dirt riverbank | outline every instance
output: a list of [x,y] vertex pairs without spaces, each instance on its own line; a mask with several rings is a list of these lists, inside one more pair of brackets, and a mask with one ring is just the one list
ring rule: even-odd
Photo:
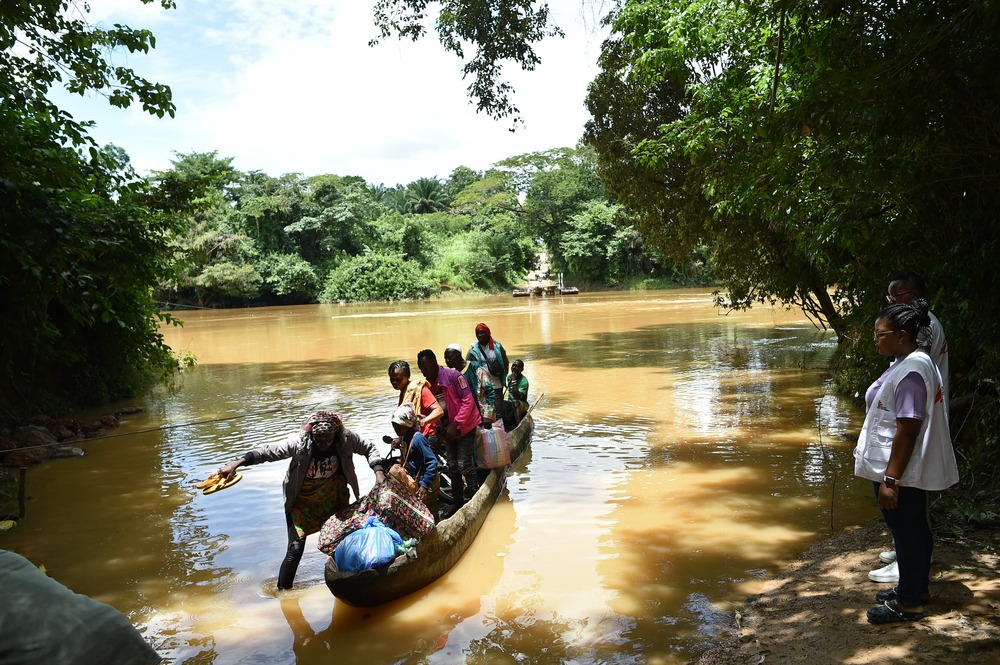
[[873,594],[892,585],[869,582],[867,572],[880,566],[877,553],[889,547],[890,540],[881,521],[837,535],[813,547],[768,583],[763,592],[740,602],[734,630],[719,646],[703,654],[699,665],[821,664],[930,663],[1000,663],[1000,529],[994,528],[970,533],[958,538],[937,537],[931,581],[932,600],[922,621],[875,626],[868,623],[864,612],[875,604]]

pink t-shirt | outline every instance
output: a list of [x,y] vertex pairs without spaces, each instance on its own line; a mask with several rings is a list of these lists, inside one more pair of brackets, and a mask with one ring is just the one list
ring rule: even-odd
[[449,420],[458,424],[460,434],[464,435],[468,433],[481,423],[481,417],[473,394],[467,380],[463,374],[453,369],[440,366],[436,384],[443,389],[446,403]]

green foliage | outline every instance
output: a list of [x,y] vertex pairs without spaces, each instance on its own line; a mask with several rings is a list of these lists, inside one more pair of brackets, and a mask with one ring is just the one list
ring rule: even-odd
[[87,7],[68,3],[21,2],[0,4],[0,220],[0,313],[5,325],[0,337],[0,400],[9,418],[49,400],[93,403],[133,392],[156,374],[174,366],[159,332],[159,322],[170,319],[159,314],[151,289],[160,277],[172,275],[168,242],[175,221],[164,213],[163,196],[146,183],[137,181],[125,155],[115,147],[99,149],[88,135],[86,127],[48,101],[49,88],[60,83],[71,92],[105,94],[111,104],[125,108],[135,101],[154,116],[174,115],[169,88],[141,78],[130,69],[111,63],[113,52],[146,53],[155,44],[150,32],[117,25],[111,28],[93,27],[86,22]]
[[643,240],[640,234],[620,218],[621,212],[619,206],[600,200],[594,200],[586,203],[582,210],[569,218],[566,231],[562,234],[559,246],[560,253],[567,269],[574,277],[589,283],[617,284],[629,277],[651,272],[655,269],[655,262],[644,251]]
[[0,231],[0,315],[6,323],[0,340],[0,369],[5,379],[0,391],[8,404],[19,401],[14,395],[45,389],[71,400],[100,400],[133,392],[154,372],[172,365],[158,328],[160,317],[151,289],[159,277],[170,274],[169,249],[165,239],[174,222],[147,204],[152,197],[144,183],[134,181],[134,175],[118,149],[93,150],[90,161],[53,139],[52,125],[39,122],[41,115],[26,119],[6,111],[0,112],[0,218],[5,219]]
[[[436,27],[439,39],[445,49],[464,59],[466,49],[473,47],[476,52],[463,65],[463,77],[471,80],[468,90],[478,109],[497,119],[508,116],[517,117],[519,112],[510,97],[514,89],[501,76],[504,63],[513,62],[526,71],[532,71],[541,61],[532,46],[544,38],[563,34],[561,30],[550,23],[548,6],[529,0],[504,0],[478,1],[446,0],[440,4]],[[425,34],[428,2],[424,0],[377,0],[374,9],[375,22],[383,38],[395,35],[416,40]]]
[[197,356],[192,352],[188,350],[172,350],[172,355],[180,370],[182,370],[191,368],[197,365]]
[[532,244],[525,238],[518,238],[501,225],[487,229],[476,229],[458,238],[445,252],[443,258],[433,269],[441,281],[455,282],[463,287],[491,291],[516,283],[522,279],[534,254]]
[[982,3],[860,3],[833,6],[802,2],[783,3],[781,9],[727,0],[684,1],[627,2],[611,20],[615,32],[602,52],[602,73],[591,87],[588,103],[594,117],[586,136],[598,151],[601,174],[611,193],[635,215],[640,229],[663,251],[680,259],[700,243],[710,244],[715,273],[727,289],[725,304],[739,308],[774,300],[797,303],[844,338],[849,332],[844,317],[874,314],[865,294],[880,294],[888,276],[905,266],[918,268],[942,286],[957,278],[946,266],[958,247],[944,248],[972,218],[996,220],[982,194],[995,189],[996,146],[976,129],[995,123],[998,89],[986,63],[996,51],[997,7]]
[[425,298],[431,293],[431,286],[422,275],[417,265],[398,256],[368,252],[362,255],[349,258],[330,273],[320,296],[321,302],[359,302],[381,300],[405,300]]
[[[195,288],[205,293],[210,293],[214,297],[220,297],[224,299],[222,304],[230,304],[243,305],[247,301],[259,295],[263,277],[252,265],[227,261],[222,261],[206,266],[194,280]],[[200,300],[207,305],[212,302],[208,297],[204,297]]]
[[[885,360],[873,356],[869,332],[891,275],[906,268],[922,273],[933,290],[933,307],[948,331],[953,396],[979,396],[966,427],[956,432],[958,450],[993,450],[989,455],[963,454],[963,473],[977,486],[1000,459],[992,443],[993,419],[981,406],[995,393],[997,324],[976,314],[997,310],[998,290],[991,287],[1000,234],[1000,142],[992,129],[1000,125],[1000,88],[993,63],[1000,61],[1000,5],[989,2],[886,3],[874,0],[845,3],[786,2],[775,5],[723,0],[634,0],[622,4],[610,20],[614,31],[601,54],[602,73],[592,84],[587,103],[593,115],[586,138],[598,153],[599,171],[610,193],[636,218],[639,230],[665,254],[679,260],[704,244],[715,275],[727,290],[720,303],[737,308],[775,301],[800,304],[822,324],[834,328],[840,340],[838,385],[852,394],[862,392]],[[992,492],[998,483],[992,477],[986,483]]]
[[453,199],[463,190],[467,187],[479,181],[483,178],[483,174],[465,166],[458,166],[452,172],[448,179],[444,184],[443,188],[447,203],[450,205]]
[[[184,271],[168,280],[161,280],[161,298],[167,302],[208,306],[306,303],[320,299],[330,272],[356,257],[375,254],[400,257],[421,270],[431,281],[451,288],[502,291],[522,282],[537,251],[536,240],[541,237],[550,245],[550,255],[561,261],[564,234],[575,232],[565,246],[587,241],[573,216],[607,204],[594,169],[594,152],[586,148],[565,148],[513,157],[483,174],[458,166],[445,183],[436,178],[419,178],[405,187],[372,186],[355,176],[287,174],[276,179],[260,172],[245,174],[231,168],[232,158],[220,158],[215,152],[178,155],[170,170],[154,174],[151,179],[164,204],[179,217],[184,230],[172,238],[177,256],[183,260]],[[614,214],[621,228],[601,227],[599,263],[574,253],[576,277],[594,284],[613,284],[633,275],[661,276],[670,272],[632,224]],[[354,298],[371,292],[389,297],[414,297],[379,287],[344,296]]]
[[520,215],[523,211],[517,199],[517,193],[512,186],[512,180],[509,174],[500,170],[490,170],[481,178],[465,186],[452,200],[452,210],[463,215],[463,219],[471,223],[473,219],[480,223],[484,223],[495,216],[509,217],[511,214]]
[[[117,24],[110,28],[91,26],[86,19],[89,7],[71,2],[4,2],[0,7],[0,88],[5,103],[30,115],[41,112],[56,123],[59,134],[75,145],[91,143],[83,127],[49,102],[46,96],[51,87],[61,83],[68,91],[82,95],[92,91],[105,94],[112,105],[125,108],[137,100],[145,111],[158,116],[175,115],[170,89],[164,85],[151,82],[139,76],[130,68],[114,65],[107,55],[121,48],[131,53],[148,53],[156,44],[150,31]],[[174,8],[173,0],[160,0],[162,8]],[[141,0],[146,5],[154,0]]]
[[[428,215],[405,215],[394,213],[379,218],[373,225],[378,239],[377,243],[380,252],[399,255],[407,261],[414,261],[421,266],[429,266],[434,256],[434,247],[435,241],[429,227]],[[446,214],[443,219],[449,219]]]
[[257,271],[262,275],[265,290],[283,300],[306,302],[312,302],[319,282],[316,268],[304,259],[296,254],[272,254],[257,263]]
[[441,182],[436,178],[421,178],[409,184],[406,189],[406,198],[405,211],[416,214],[424,214],[443,211],[448,208],[446,191]]

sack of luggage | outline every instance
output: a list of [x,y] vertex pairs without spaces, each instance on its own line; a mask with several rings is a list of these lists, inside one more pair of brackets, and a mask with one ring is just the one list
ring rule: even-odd
[[374,516],[370,516],[362,528],[351,533],[342,540],[334,552],[334,559],[338,569],[344,572],[351,572],[387,566],[397,555],[396,547],[403,544],[403,540],[398,533],[387,527]]
[[406,472],[403,465],[398,463],[392,465],[386,475],[394,480],[404,489],[411,494],[417,496],[420,487],[418,482]]
[[474,462],[479,468],[488,469],[503,468],[511,463],[511,455],[506,431],[502,421],[498,420],[493,423],[491,428],[478,428],[473,447]]

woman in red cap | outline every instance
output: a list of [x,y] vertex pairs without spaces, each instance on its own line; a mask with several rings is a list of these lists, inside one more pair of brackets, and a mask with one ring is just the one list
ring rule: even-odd
[[510,366],[506,352],[500,342],[494,339],[488,326],[484,323],[479,323],[475,329],[477,342],[472,345],[467,353],[466,360],[479,363],[487,369],[492,384],[498,396],[502,394],[505,387]]

